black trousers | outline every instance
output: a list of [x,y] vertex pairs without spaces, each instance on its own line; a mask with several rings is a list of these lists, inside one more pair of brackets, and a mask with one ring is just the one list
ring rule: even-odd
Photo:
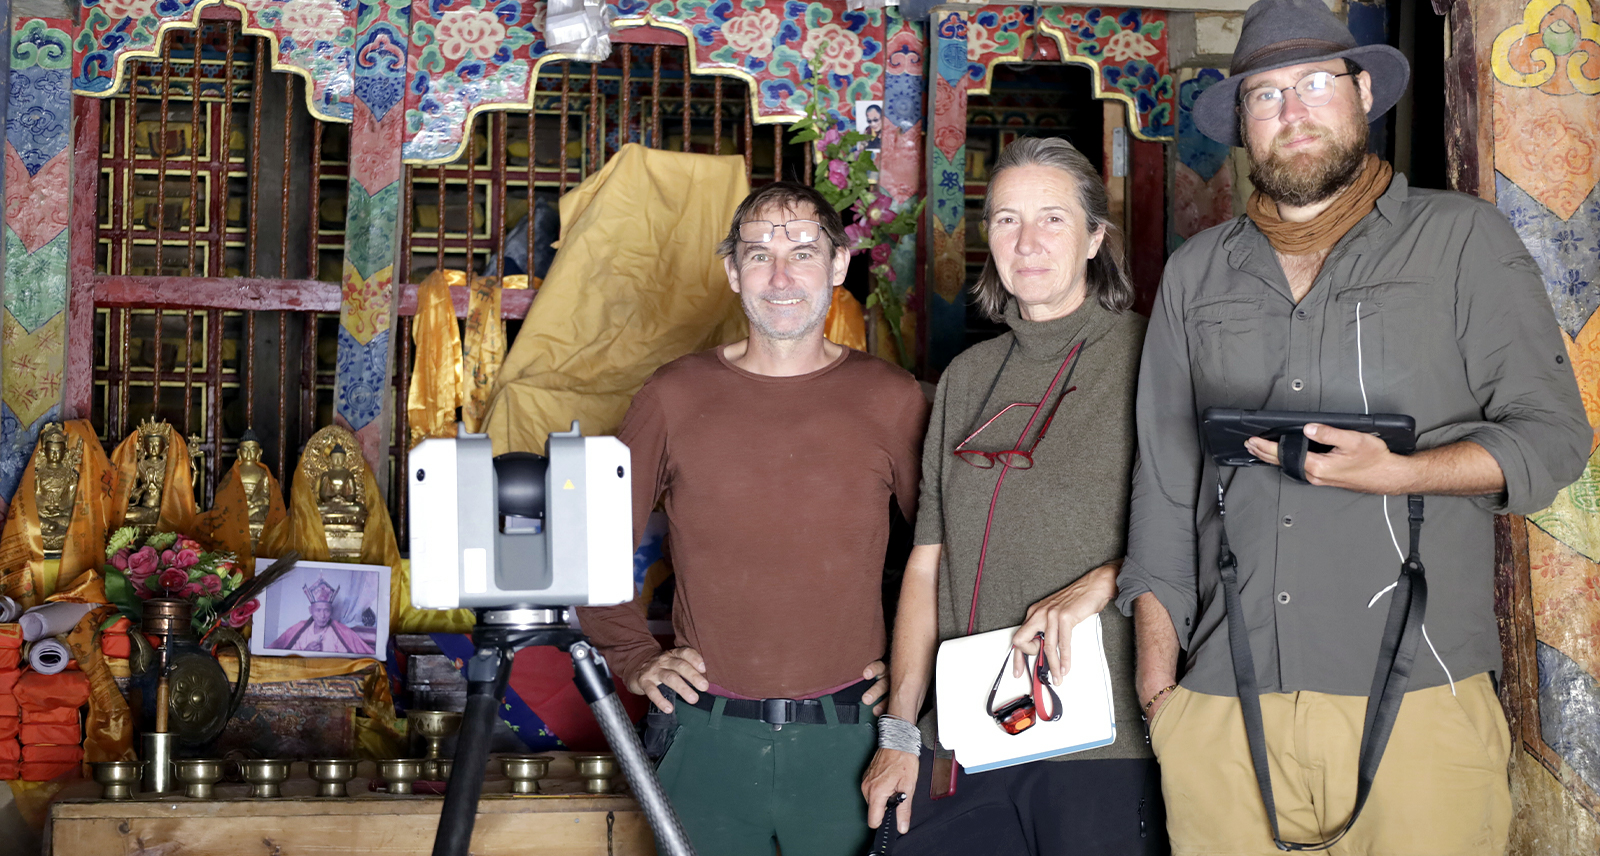
[[938,801],[928,798],[933,753],[923,749],[909,832],[893,843],[890,852],[896,856],[970,856],[974,854],[1028,854],[1042,856],[1164,856],[1169,852],[1157,762],[1153,759],[1125,759],[1040,761],[972,775],[958,774],[956,793]]

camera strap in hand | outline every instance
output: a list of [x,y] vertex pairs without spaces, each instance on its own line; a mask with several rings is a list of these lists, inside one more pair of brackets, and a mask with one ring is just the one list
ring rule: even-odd
[[1365,714],[1358,766],[1358,781],[1353,811],[1343,827],[1329,839],[1313,843],[1286,842],[1282,839],[1272,790],[1263,723],[1248,631],[1239,593],[1237,562],[1227,540],[1222,487],[1218,487],[1219,514],[1224,520],[1218,563],[1222,580],[1234,674],[1254,770],[1276,847],[1284,851],[1322,851],[1334,845],[1350,830],[1365,805],[1400,708],[1415,660],[1426,606],[1427,592],[1424,568],[1419,555],[1420,532],[1423,521],[1423,496],[1408,496],[1409,551],[1392,592],[1390,607]]

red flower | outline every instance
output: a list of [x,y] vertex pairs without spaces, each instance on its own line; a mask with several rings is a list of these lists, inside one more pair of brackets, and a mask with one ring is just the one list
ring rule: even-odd
[[201,584],[197,582],[191,582],[184,585],[180,592],[182,597],[191,599],[197,597],[204,592]]
[[191,568],[199,562],[199,555],[197,551],[185,548],[176,552],[171,563],[173,567],[184,570]]
[[222,580],[216,575],[207,574],[200,579],[199,584],[205,594],[212,595],[220,593],[222,586]]
[[234,607],[225,618],[225,622],[232,628],[242,628],[249,620],[251,615],[256,612],[260,605],[259,599],[252,599]]
[[111,564],[120,571],[128,571],[130,551],[126,548],[123,548],[115,553],[111,560]]
[[831,183],[842,189],[848,186],[849,182],[849,171],[847,165],[841,159],[832,159],[828,165],[828,178]]
[[871,256],[873,263],[880,265],[888,262],[892,249],[891,245],[886,243],[873,246]]
[[127,570],[130,575],[138,579],[142,579],[155,573],[159,566],[159,555],[154,548],[146,546],[129,555],[127,561]]
[[160,587],[170,592],[180,591],[188,584],[188,576],[182,569],[168,568],[160,573],[158,580]]

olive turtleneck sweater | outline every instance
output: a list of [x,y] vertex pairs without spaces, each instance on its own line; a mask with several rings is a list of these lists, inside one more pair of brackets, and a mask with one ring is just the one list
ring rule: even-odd
[[[1000,468],[977,469],[951,454],[957,444],[1010,403],[1039,401],[1074,345],[1084,343],[1070,376],[1044,403],[1044,415],[1061,399],[1047,432],[1033,451],[1034,467],[1009,473],[996,501],[974,633],[1020,624],[1029,606],[1124,552],[1130,477],[1135,451],[1134,393],[1146,321],[1140,314],[1105,310],[1092,297],[1070,315],[1041,323],[1022,320],[1014,300],[1004,310],[1011,333],[972,347],[957,357],[940,379],[923,452],[923,474],[916,544],[943,543],[938,594],[940,641],[965,634],[984,529]],[[1118,735],[1114,745],[1071,755],[1067,759],[1149,757],[1133,684],[1134,654],[1131,621],[1110,605],[1101,613],[1104,643],[1112,674]],[[1017,443],[1034,410],[1016,406],[980,433],[965,448],[993,451],[1031,447],[1045,420],[1042,416]],[[1076,387],[1062,398],[1061,388]]]

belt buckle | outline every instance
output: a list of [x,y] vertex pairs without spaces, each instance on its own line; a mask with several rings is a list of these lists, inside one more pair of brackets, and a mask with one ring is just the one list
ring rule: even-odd
[[761,700],[762,709],[761,720],[770,725],[773,731],[780,731],[783,725],[795,721],[795,700],[784,698],[770,698]]

